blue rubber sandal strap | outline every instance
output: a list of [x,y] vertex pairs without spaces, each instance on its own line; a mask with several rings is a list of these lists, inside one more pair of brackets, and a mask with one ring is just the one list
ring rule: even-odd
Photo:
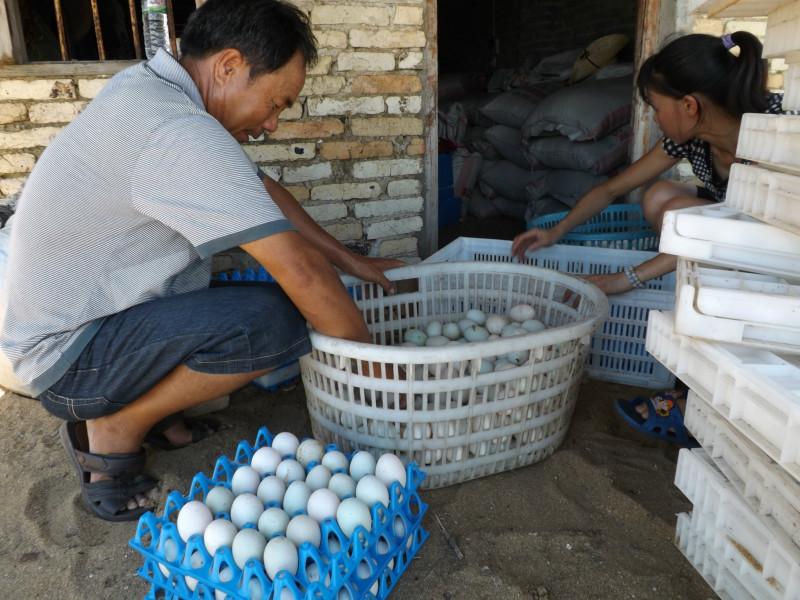
[[[677,394],[665,399],[666,394],[659,394],[656,400],[652,398],[638,397],[631,400],[618,400],[615,404],[616,411],[632,428],[644,434],[657,439],[687,445],[692,442],[683,421],[683,416],[676,400],[681,396]],[[644,403],[648,403],[648,414],[646,418],[642,417],[635,408]],[[669,411],[665,410],[664,403],[658,400],[670,400]]]

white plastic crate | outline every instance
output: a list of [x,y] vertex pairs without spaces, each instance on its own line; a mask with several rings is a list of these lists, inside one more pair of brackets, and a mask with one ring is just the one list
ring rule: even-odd
[[678,513],[677,518],[675,544],[681,552],[719,597],[723,600],[762,600],[750,593],[739,581],[736,573],[732,570],[738,566],[735,562],[727,561],[722,557],[717,549],[706,545],[702,531],[696,532],[692,526],[692,513]]
[[791,62],[787,61],[787,69],[784,73],[784,90],[783,109],[787,111],[800,111],[800,55],[794,55]]
[[743,212],[757,219],[785,230],[795,235],[800,235],[800,176],[791,175],[768,170],[752,165],[738,163],[731,166],[728,189],[726,199],[726,205]]
[[710,205],[693,207],[667,212],[664,217],[659,251],[720,266],[772,274],[792,278],[800,278],[800,236],[761,222],[725,205]]
[[740,433],[695,392],[690,390],[685,411],[685,425],[714,461],[717,466],[756,513],[772,528],[784,531],[796,546],[800,548],[800,484],[781,467]]
[[[367,324],[374,343],[359,343],[310,332],[312,352],[299,359],[314,436],[328,443],[336,443],[345,451],[363,449],[379,453],[391,451],[423,467],[427,475],[423,487],[441,487],[531,464],[549,456],[562,443],[570,423],[591,336],[608,313],[607,297],[595,287],[573,277],[527,265],[454,262],[415,265],[386,272],[392,281],[408,281],[415,290],[386,296],[380,286],[351,279],[345,279]],[[519,303],[531,304],[547,329],[539,332],[475,343],[432,347],[402,347],[404,330],[423,327],[431,321],[458,321],[473,307],[490,314],[503,314]],[[520,353],[519,365],[481,373],[483,360],[513,352]]]
[[[770,528],[753,512],[702,449],[691,450],[683,449],[679,454],[675,484],[694,505],[688,530],[699,537],[706,550],[716,559],[717,564],[725,563],[731,574],[746,591],[758,600],[796,600],[800,595],[800,551],[782,531]],[[686,527],[685,520],[679,520],[678,531]]]
[[[650,355],[644,347],[648,314],[651,309],[670,310],[674,305],[675,276],[671,273],[645,282],[648,288],[609,297],[609,316],[599,331],[593,336],[586,368],[587,375],[595,379],[655,389],[667,388],[675,384],[673,375]],[[599,274],[614,273],[629,265],[637,265],[656,256],[654,252],[560,245],[555,245],[528,254],[524,263],[574,274]],[[422,262],[482,261],[487,262],[512,263],[515,259],[511,255],[511,241],[460,237]]]
[[775,58],[784,56],[800,50],[800,2],[791,2],[777,8],[768,14],[766,34],[764,39],[763,56],[767,58]]
[[680,334],[731,343],[735,343],[764,348],[778,352],[800,354],[800,287],[778,277],[709,267],[693,261],[681,258],[678,262],[677,272],[678,282],[677,291],[675,331]]
[[651,310],[647,335],[647,349],[676,375],[727,419],[741,433],[800,482],[800,359],[795,355],[781,355],[765,350],[715,342],[708,342],[674,333],[672,313]]
[[737,149],[737,157],[796,171],[800,170],[800,116],[794,115],[781,115],[748,113],[742,117]]

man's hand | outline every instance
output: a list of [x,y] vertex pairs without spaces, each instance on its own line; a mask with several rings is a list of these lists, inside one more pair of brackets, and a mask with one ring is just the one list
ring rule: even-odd
[[623,272],[610,274],[594,275],[581,276],[581,278],[595,285],[608,295],[612,295],[630,291],[632,287],[628,279]]
[[347,273],[363,280],[375,283],[381,286],[387,294],[395,294],[395,289],[394,284],[385,277],[384,272],[389,269],[405,266],[402,261],[395,259],[368,257],[352,254],[343,268]]

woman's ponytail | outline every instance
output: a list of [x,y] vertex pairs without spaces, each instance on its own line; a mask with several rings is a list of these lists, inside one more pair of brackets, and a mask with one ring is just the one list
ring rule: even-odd
[[731,39],[739,49],[739,54],[731,78],[726,105],[729,111],[734,114],[755,113],[763,113],[767,108],[766,86],[768,69],[766,60],[762,58],[763,45],[755,35],[745,31],[739,31],[729,35]]
[[[678,100],[686,95],[701,94],[737,118],[747,112],[764,112],[767,105],[767,92],[766,83],[767,71],[766,62],[762,57],[762,44],[755,36],[747,32],[739,31],[721,38],[704,34],[691,34],[676,39],[645,61],[640,69],[637,84],[640,94],[648,102],[648,92],[652,91]],[[730,50],[736,45],[739,49],[739,57],[735,56]]]

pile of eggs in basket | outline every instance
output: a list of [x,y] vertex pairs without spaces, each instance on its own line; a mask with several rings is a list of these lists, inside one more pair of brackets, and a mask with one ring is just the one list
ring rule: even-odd
[[[424,329],[412,328],[405,331],[403,337],[403,346],[414,347],[438,347],[506,338],[542,331],[547,329],[542,322],[534,318],[536,314],[534,307],[527,304],[518,304],[510,309],[507,315],[489,315],[478,309],[467,310],[465,318],[455,322],[430,321]],[[505,370],[525,364],[529,359],[529,351],[513,351],[501,355],[482,359],[480,366],[480,373]]]
[[[356,452],[350,460],[339,450],[326,451],[319,441],[310,438],[301,442],[290,432],[276,434],[271,446],[262,447],[253,454],[250,465],[242,465],[233,473],[230,488],[220,485],[209,490],[204,501],[192,500],[180,509],[176,524],[180,537],[186,542],[193,535],[201,535],[206,549],[213,558],[221,546],[230,546],[234,561],[242,570],[249,560],[262,561],[267,576],[272,580],[283,570],[295,576],[298,569],[298,548],[305,543],[321,547],[321,522],[333,518],[348,539],[359,525],[369,531],[372,527],[371,509],[377,502],[389,507],[389,488],[394,481],[405,487],[407,477],[403,462],[393,454],[384,454],[377,460],[367,451]],[[193,592],[196,588],[197,581],[187,575],[186,584]],[[219,574],[224,578],[226,568]]]

